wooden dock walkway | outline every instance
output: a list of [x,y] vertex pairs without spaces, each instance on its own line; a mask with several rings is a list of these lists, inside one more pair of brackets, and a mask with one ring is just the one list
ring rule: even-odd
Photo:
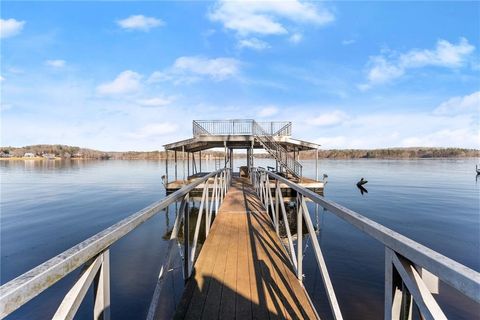
[[253,188],[246,179],[236,178],[227,194],[200,253],[192,275],[186,285],[182,298],[175,315],[175,319],[316,319],[316,314],[303,287],[296,277],[286,252],[275,232],[267,214]]

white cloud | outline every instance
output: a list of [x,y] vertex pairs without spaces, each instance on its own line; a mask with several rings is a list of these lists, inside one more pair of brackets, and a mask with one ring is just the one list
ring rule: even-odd
[[[368,72],[367,79],[370,85],[375,84],[383,83],[387,82],[392,79],[397,78],[401,76],[405,73],[405,67],[401,66],[388,62],[384,57],[380,56],[372,57],[371,58],[369,63],[371,67]],[[365,88],[369,88],[368,84]]]
[[140,79],[141,81],[142,76],[134,71],[126,70],[121,73],[111,82],[101,84],[97,88],[97,93],[104,95],[113,95],[131,93],[135,92],[141,89],[141,84]]
[[2,76],[0,76],[0,82],[6,81],[4,80],[6,79]]
[[480,90],[469,95],[464,96],[460,96],[454,97],[442,103],[434,110],[434,114],[439,115],[452,115],[464,113],[471,113],[471,112],[475,113],[480,114]]
[[66,61],[64,60],[46,60],[45,63],[48,66],[55,68],[61,68],[65,66],[66,65]]
[[147,83],[152,84],[150,83],[155,83],[164,81],[173,80],[173,77],[166,71],[154,71],[149,77],[147,80]]
[[303,35],[300,33],[296,33],[292,34],[289,38],[289,41],[294,44],[297,44],[301,42],[303,38]]
[[320,4],[309,1],[293,0],[281,1],[273,0],[261,1],[251,0],[239,1],[219,0],[213,7],[208,14],[209,20],[221,23],[225,28],[234,31],[240,39],[238,46],[258,50],[262,50],[268,48],[268,44],[256,38],[248,37],[252,35],[260,36],[277,35],[289,35],[289,41],[296,44],[302,40],[302,35],[296,32],[292,33],[291,29],[298,29],[298,26],[307,24],[319,26],[322,26],[335,20],[334,14]]
[[25,21],[20,21],[10,18],[12,19],[0,19],[0,38],[5,38],[12,37],[20,33],[25,25]]
[[160,107],[168,105],[172,103],[174,99],[173,97],[156,97],[152,98],[139,100],[137,101],[138,103],[139,104],[146,107]]
[[267,117],[272,116],[278,113],[279,109],[274,106],[267,106],[269,107],[265,107],[259,111],[258,116],[264,118],[262,117]]
[[343,43],[341,44],[345,46],[353,44],[357,41],[353,39],[347,39],[345,40],[344,40],[340,43]]
[[0,103],[0,111],[4,112],[8,110],[12,109],[13,106],[10,104]]
[[445,40],[438,40],[436,46],[433,50],[423,49],[425,50],[414,49],[402,54],[392,54],[388,57],[382,55],[370,57],[367,67],[367,82],[358,86],[362,91],[370,88],[375,85],[389,82],[404,75],[408,69],[419,68],[431,66],[450,68],[459,68],[466,64],[468,58],[475,49],[475,47],[469,43],[467,39],[461,38],[457,44],[453,44]]
[[308,121],[303,120],[303,125],[298,125],[298,121],[294,123],[294,136],[308,138],[320,144],[325,148],[356,148],[363,149],[393,147],[447,147],[480,148],[480,132],[478,128],[478,121],[474,120],[471,115],[465,114],[454,115],[446,117],[440,117],[428,112],[417,112],[413,111],[406,113],[397,112],[350,114],[348,120],[342,122],[335,126],[317,127]]
[[480,144],[480,131],[477,130],[476,133],[471,130],[467,128],[460,128],[456,129],[445,129],[433,132],[425,135],[419,136],[413,136],[403,139],[401,143],[404,147],[411,146],[409,147],[420,146],[438,147],[453,146],[461,146],[478,148]]
[[158,123],[148,124],[144,126],[137,131],[133,133],[128,134],[129,137],[137,139],[141,139],[154,137],[161,136],[173,133],[179,129],[177,125],[173,123],[161,122],[163,123]]
[[260,40],[257,38],[249,38],[247,39],[242,39],[238,41],[238,47],[241,48],[248,48],[256,50],[263,50],[269,48],[270,46],[267,42]]
[[469,43],[467,39],[461,38],[457,45],[451,43],[445,40],[438,40],[435,50],[412,50],[400,56],[400,64],[406,68],[411,68],[427,66],[429,65],[445,67],[461,67],[466,61],[466,57],[472,53],[475,49],[475,47]]
[[240,64],[238,60],[231,58],[221,58],[209,59],[201,57],[181,57],[175,60],[173,67],[174,69],[183,72],[206,76],[210,77],[217,80],[222,80],[229,77],[236,75],[238,73]]
[[219,22],[223,24],[225,28],[236,31],[240,35],[245,36],[251,34],[271,35],[274,34],[284,34],[288,33],[284,20],[296,23],[308,23],[318,25],[324,25],[333,21],[334,17],[333,13],[319,5],[310,2],[295,0],[287,1],[218,1],[211,11],[208,16],[212,21]]
[[152,83],[163,81],[174,81],[174,83],[181,83],[197,81],[203,77],[211,78],[216,81],[221,81],[235,76],[239,73],[241,63],[237,59],[224,57],[211,59],[199,56],[185,56],[177,58],[171,67],[164,71],[156,71],[152,73],[147,82]]
[[343,111],[339,110],[335,110],[335,111],[324,113],[320,115],[307,120],[307,123],[311,125],[318,126],[329,126],[338,125],[342,123],[347,120],[349,118],[347,114]]
[[132,30],[149,31],[150,29],[164,25],[163,21],[159,19],[151,17],[147,17],[142,15],[132,15],[127,18],[117,21],[117,24],[121,27],[128,30]]

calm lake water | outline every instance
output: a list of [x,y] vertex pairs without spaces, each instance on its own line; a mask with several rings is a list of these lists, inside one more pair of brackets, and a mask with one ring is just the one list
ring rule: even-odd
[[[21,274],[166,195],[160,178],[164,173],[164,161],[51,161],[45,162],[25,161],[14,162],[1,161],[0,165],[1,179],[1,214],[0,218],[1,256],[1,284],[5,283]],[[474,171],[477,159],[419,160],[321,160],[319,172],[328,174],[325,196],[437,251],[480,272],[480,213],[479,201],[480,179],[476,179]],[[342,311],[347,319],[383,319],[384,249],[382,245],[322,208],[315,215],[315,205],[310,205],[312,219],[320,230],[318,235]],[[167,251],[164,236],[173,226],[175,214],[173,208],[167,213],[160,213],[111,247],[111,305],[112,319],[145,319],[162,259]],[[78,274],[77,270],[11,315],[8,319],[42,319],[51,317]],[[311,247],[307,245],[304,263],[305,285],[321,316],[330,318],[322,282]],[[447,315],[455,319],[475,319],[480,313],[479,307],[442,285],[439,301]],[[91,318],[92,292],[89,292],[77,316],[78,320]],[[303,161],[305,176],[315,177],[315,161]],[[354,184],[362,177],[366,177],[368,193],[361,194]],[[214,166],[213,162],[203,164],[204,171],[212,170]],[[256,165],[268,165],[270,160],[257,160]],[[236,160],[235,167],[243,164],[245,160]]]

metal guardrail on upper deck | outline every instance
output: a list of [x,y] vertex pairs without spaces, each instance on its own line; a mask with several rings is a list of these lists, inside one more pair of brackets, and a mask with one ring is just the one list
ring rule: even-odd
[[192,127],[194,136],[207,135],[253,135],[254,133],[255,124],[257,124],[268,134],[274,136],[291,136],[292,123],[287,121],[265,122],[256,122],[255,120],[247,119],[242,119],[238,120],[194,120]]

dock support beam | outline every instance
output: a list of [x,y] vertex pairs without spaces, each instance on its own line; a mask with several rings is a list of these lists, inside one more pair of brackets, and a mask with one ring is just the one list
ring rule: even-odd
[[175,169],[175,180],[176,182],[178,178],[177,175],[177,165],[178,167],[177,158],[177,152],[175,149],[174,153]]
[[166,170],[164,171],[166,172],[165,177],[166,180],[165,185],[167,185],[169,181],[168,164],[168,154],[169,156],[168,150],[166,150],[166,154],[165,167]]
[[202,155],[200,150],[199,152],[199,169],[201,173],[202,171]]
[[226,140],[224,143],[224,162],[225,160],[224,168],[226,168],[227,162],[227,149]]
[[189,203],[189,199],[188,194],[183,201],[185,201],[184,206],[184,211],[180,213],[184,215],[183,223],[184,227],[183,233],[184,241],[184,278],[185,282],[188,280],[189,276],[189,263],[190,265],[189,256]]
[[190,154],[191,153],[187,152],[187,180],[190,175]]
[[183,162],[182,160],[183,164],[182,166],[183,170],[183,181],[187,180],[186,179],[185,174],[186,170],[185,165],[185,149],[183,145],[182,148],[182,158]]

